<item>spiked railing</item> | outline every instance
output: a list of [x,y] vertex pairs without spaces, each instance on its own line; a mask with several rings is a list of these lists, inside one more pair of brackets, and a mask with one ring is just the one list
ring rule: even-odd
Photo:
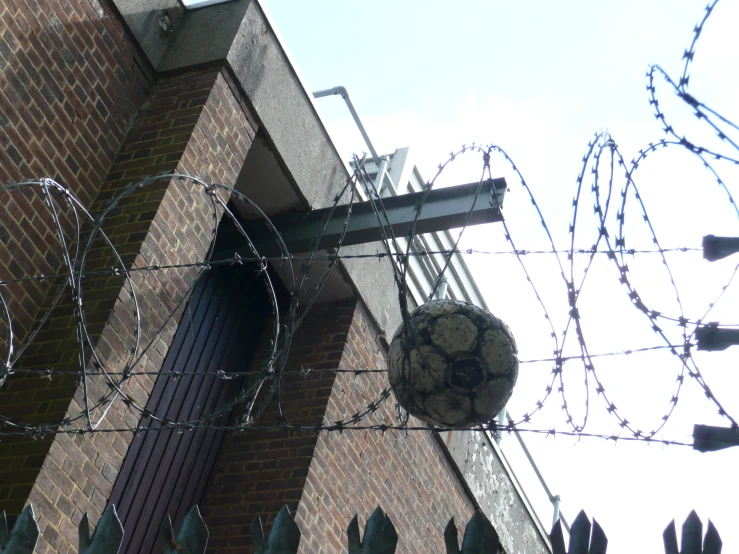
[[[398,535],[395,527],[387,514],[378,506],[367,521],[362,538],[356,513],[347,528],[347,554],[394,554],[398,543]],[[702,522],[693,510],[682,526],[680,549],[674,519],[663,532],[664,554],[721,554],[722,542],[717,530],[709,519],[705,536]],[[606,554],[608,540],[603,530],[595,520],[591,522],[582,510],[571,527],[567,548],[560,521],[555,522],[550,535],[553,554]],[[459,544],[457,528],[453,518],[448,523],[443,533],[447,554],[498,554],[499,536],[482,512],[476,511],[466,526],[461,548]],[[169,514],[160,525],[160,545],[162,554],[205,554],[209,533],[198,509],[195,505],[185,517],[175,538]],[[256,517],[251,526],[254,554],[297,554],[302,533],[285,505],[273,522],[268,538],[265,537],[260,516]],[[87,515],[83,515],[79,525],[79,554],[118,554],[123,540],[124,530],[114,508],[111,504],[103,513],[93,534],[90,533]],[[39,529],[30,503],[18,517],[12,530],[8,531],[5,512],[0,513],[0,554],[33,554],[39,537]]]
[[466,526],[461,551],[458,544],[458,532],[453,518],[451,518],[446,527],[444,533],[444,538],[447,554],[469,554],[498,553],[499,538],[491,523],[485,517],[481,512],[476,511]]
[[301,536],[301,532],[291,516],[287,506],[283,506],[274,521],[270,533],[269,537],[266,542],[265,540],[261,519],[258,515],[254,520],[251,526],[254,554],[295,554],[298,549]]
[[363,538],[364,540],[360,540],[358,518],[356,513],[347,528],[348,554],[394,554],[398,540],[398,536],[394,526],[387,515],[378,506],[367,521]]
[[[179,533],[175,540],[171,520],[169,514],[165,517],[160,527],[159,540],[162,550],[162,554],[204,554],[207,544],[209,533],[197,506],[193,506],[183,520]],[[112,554],[116,554],[118,549],[109,551]]]
[[0,517],[0,552],[7,554],[32,554],[35,549],[39,534],[39,529],[36,522],[32,506],[29,503],[17,519],[11,532],[8,531],[6,513],[3,511]]
[[553,554],[606,554],[608,541],[601,527],[594,519],[592,525],[584,511],[580,512],[570,528],[569,548],[565,550],[564,538],[561,526],[560,520],[558,520],[553,527],[550,537],[552,545]]
[[705,538],[703,535],[703,524],[695,511],[691,511],[682,526],[681,549],[678,549],[677,534],[674,520],[668,525],[663,534],[665,550],[665,554],[720,554],[722,549],[722,542],[718,532],[712,522],[709,520]]
[[83,516],[78,528],[79,530],[79,554],[113,554],[119,551],[124,535],[124,531],[115,509],[114,505],[109,505],[104,512],[98,523],[94,533],[90,537],[88,518],[86,512]]

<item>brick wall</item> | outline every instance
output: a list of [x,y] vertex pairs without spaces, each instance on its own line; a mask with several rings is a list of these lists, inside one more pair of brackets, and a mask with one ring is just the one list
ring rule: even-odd
[[[299,552],[306,554],[346,552],[346,528],[354,514],[358,514],[361,533],[367,520],[378,504],[391,517],[399,536],[397,553],[412,553],[445,552],[442,533],[450,517],[455,517],[460,537],[475,508],[438,443],[429,433],[411,432],[346,431],[342,433],[321,433],[295,519],[304,535]],[[347,418],[377,398],[387,385],[385,373],[356,375],[339,373],[333,386],[325,419],[331,421]],[[379,342],[377,332],[360,304],[354,312],[341,365],[349,369],[386,368],[386,353]],[[371,419],[372,423],[396,424],[392,395]],[[422,425],[419,421],[411,419],[411,425]]]
[[[0,0],[0,188],[10,182],[33,178],[52,177],[68,186],[72,192],[88,204],[94,199],[150,85],[152,75],[146,63],[118,21],[108,1],[84,0]],[[12,192],[0,192],[0,279],[52,273],[61,270],[59,245],[53,222],[38,190],[16,190]],[[0,445],[0,505],[12,513],[21,507],[49,445],[49,441],[18,442],[4,439]],[[39,317],[53,282],[10,283],[1,290],[12,314],[15,353]],[[62,410],[70,403],[40,394],[32,380],[15,379],[12,391],[6,384],[0,398],[0,412],[9,417],[27,417],[32,403],[36,411]],[[7,322],[0,316],[0,359],[4,360],[11,345],[6,344]]]
[[[293,514],[298,506],[313,457],[318,434],[309,432],[289,433],[282,431],[253,431],[242,433],[230,433],[225,440],[201,511],[210,531],[208,552],[222,554],[251,553],[251,534],[249,528],[255,516],[260,514],[263,524],[270,525],[280,508],[286,503]],[[287,370],[315,369],[309,376],[293,375],[286,377],[283,399],[284,413],[290,422],[311,425],[323,423],[329,397],[335,378],[335,372],[324,373],[317,370],[339,368],[354,311],[354,301],[315,306],[299,328],[293,341]],[[273,402],[257,421],[257,424],[273,425],[279,422],[277,407]],[[258,352],[254,362],[259,363],[262,359]],[[238,421],[242,414],[236,413],[233,421]]]
[[[217,70],[173,77],[150,86],[155,77],[105,0],[0,0],[0,183],[48,175],[61,182],[95,212],[123,186],[141,175],[173,170],[197,174],[225,184],[233,184],[255,132],[255,123],[230,86],[228,74]],[[344,530],[355,510],[362,524],[378,503],[391,514],[401,536],[400,553],[431,544],[440,549],[439,532],[452,514],[460,524],[467,521],[472,509],[436,443],[426,434],[335,433],[291,435],[275,432],[229,436],[204,510],[211,529],[211,552],[244,552],[253,513],[263,514],[269,523],[284,502],[291,507],[304,534],[303,552],[345,550]],[[37,552],[75,552],[79,519],[87,511],[94,525],[103,509],[131,438],[127,433],[101,433],[84,437],[48,436],[42,440],[3,440],[0,444],[0,508],[17,513],[28,500],[34,503],[42,533]],[[119,247],[126,265],[188,262],[201,256],[210,238],[209,207],[176,182],[137,191],[110,213],[104,228]],[[293,346],[292,368],[374,367],[385,362],[375,337],[360,308],[345,304],[315,308]],[[60,271],[60,251],[51,219],[38,194],[0,192],[0,278]],[[291,421],[331,421],[346,416],[378,395],[385,376],[351,376],[315,373],[288,383],[285,401]],[[93,344],[108,370],[122,370],[131,341],[132,301],[120,277],[86,281],[85,307]],[[55,377],[51,379],[14,378],[0,390],[0,413],[35,423],[81,411],[83,399],[78,379]],[[192,269],[134,274],[132,281],[142,309],[142,341],[145,345],[196,276]],[[23,359],[23,367],[77,368],[71,300],[64,297]],[[49,283],[32,282],[5,287],[18,341],[26,335],[54,297]],[[136,369],[158,371],[177,325],[176,316]],[[138,422],[138,415],[116,400],[100,427],[132,427]],[[128,381],[125,391],[144,405],[153,381],[147,375]],[[87,268],[114,266],[112,252],[97,241]],[[97,399],[107,388],[93,378],[87,395]],[[379,416],[393,421],[391,400],[385,404]],[[72,227],[69,212],[61,213],[66,232]],[[274,410],[262,416],[275,422]]]
[[[233,185],[255,134],[255,124],[231,88],[228,74],[218,69],[169,79],[153,87],[112,164],[109,175],[93,205],[97,211],[126,184],[139,177],[167,170],[200,175],[210,181]],[[0,487],[6,509],[17,511],[26,498],[36,507],[43,536],[36,552],[69,552],[77,543],[77,525],[85,510],[94,523],[105,506],[131,438],[129,433],[103,433],[74,438],[64,434],[42,442],[25,441],[0,445],[0,462],[9,470],[0,474],[0,483],[14,483],[13,487]],[[136,266],[199,261],[203,256],[212,236],[213,218],[209,197],[186,183],[164,182],[156,186],[139,189],[111,212],[104,228],[124,256],[124,264]],[[133,302],[121,278],[104,277],[85,280],[85,306],[93,343],[107,370],[122,371],[133,341]],[[195,269],[132,273],[132,282],[141,309],[141,345],[155,341],[135,370],[158,372],[176,328],[177,317],[173,318],[156,341],[155,332],[198,275]],[[17,379],[5,385],[0,405],[17,407],[23,401],[25,413],[45,412],[30,419],[37,420],[78,413],[83,407],[82,387],[76,382],[56,378],[27,385],[32,379]],[[69,369],[77,366],[74,322],[70,314],[71,299],[65,299],[53,312],[25,359],[24,367],[44,367],[56,356],[55,369]],[[134,427],[140,415],[117,400],[109,411],[99,428]],[[150,375],[131,379],[124,390],[143,406],[154,382]],[[88,268],[110,267],[114,260],[111,249],[95,244]],[[101,378],[88,380],[88,398],[97,399],[108,389]],[[93,410],[93,417],[102,415],[102,409]]]
[[[250,526],[255,516],[260,514],[267,533],[276,513],[284,503],[291,509],[302,532],[300,553],[346,552],[346,528],[354,514],[358,512],[361,528],[378,504],[389,514],[400,536],[398,553],[444,551],[442,533],[450,517],[454,517],[461,535],[475,508],[438,443],[430,434],[365,431],[289,434],[279,431],[263,432],[255,431],[231,435],[226,439],[202,512],[210,531],[209,553],[230,554],[251,552]],[[289,368],[350,369],[385,368],[386,355],[377,338],[377,333],[362,307],[353,303],[317,306],[303,324],[294,342]],[[284,404],[290,420],[310,424],[320,419],[325,423],[346,419],[379,397],[387,382],[385,374],[328,373],[290,381]],[[392,396],[369,422],[396,422]],[[277,413],[273,406],[259,422],[275,424]]]
[[[62,182],[88,206],[95,197],[150,85],[152,76],[148,66],[114,14],[109,2],[93,0],[0,0],[0,187],[12,181],[50,176]],[[60,251],[51,220],[38,193],[16,191],[0,193],[0,279],[30,275],[54,273],[59,270]],[[16,347],[32,327],[48,290],[49,283],[33,282],[6,286],[2,291],[13,312]],[[0,336],[5,336],[4,323],[0,317]]]

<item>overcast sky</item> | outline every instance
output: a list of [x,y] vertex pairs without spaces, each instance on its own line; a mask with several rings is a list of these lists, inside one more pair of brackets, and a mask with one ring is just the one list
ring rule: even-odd
[[[347,88],[378,150],[384,153],[410,145],[426,179],[450,151],[472,141],[498,144],[511,155],[536,195],[559,248],[566,248],[575,184],[589,138],[598,130],[609,130],[627,160],[648,143],[663,137],[648,105],[644,74],[650,63],[658,63],[677,79],[694,24],[702,18],[704,2],[694,0],[526,2],[468,1],[453,3],[427,0],[357,2],[345,1],[263,0],[309,88],[316,90],[342,85]],[[662,552],[662,530],[674,517],[680,525],[692,508],[716,525],[724,541],[724,552],[739,552],[739,532],[736,528],[739,448],[701,455],[687,448],[525,436],[553,492],[562,496],[562,510],[571,522],[581,508],[600,521],[609,539],[609,552]],[[635,179],[663,247],[699,247],[703,234],[737,235],[737,218],[713,179],[689,153],[675,150],[652,156]],[[631,307],[613,266],[599,258],[589,271],[580,306],[591,354],[662,344],[641,314]],[[622,414],[643,430],[654,429],[670,403],[680,364],[666,353],[660,352],[598,361],[597,371]],[[542,313],[513,256],[477,256],[468,260],[492,310],[510,324],[518,340],[521,360],[551,356],[553,347]],[[690,93],[737,122],[738,3],[722,0],[699,43],[690,85]],[[704,262],[699,253],[677,253],[668,256],[687,317],[698,319],[734,270],[736,261]],[[507,178],[511,189],[504,210],[517,248],[535,249],[547,246],[527,196],[506,165],[494,160],[493,173]],[[658,437],[690,442],[693,423],[726,425],[695,383],[687,378],[676,411]],[[660,258],[646,254],[629,262],[633,280],[648,305],[665,313],[680,313]],[[696,357],[707,381],[730,412],[739,418],[737,348],[723,353],[702,353]],[[529,257],[525,261],[560,334],[567,321],[566,296],[554,259]],[[339,96],[317,100],[333,140],[346,156],[366,149]],[[547,385],[551,364],[524,364],[509,410],[516,416],[530,410]],[[660,100],[672,120],[693,142],[717,145],[660,80]],[[547,527],[552,509],[516,451],[512,436],[502,442]],[[463,247],[484,250],[507,249],[501,226],[467,229]],[[576,419],[584,415],[583,365],[565,364],[565,388]],[[628,247],[650,247],[651,237],[632,196],[627,202]],[[592,390],[587,431],[610,434],[620,429]],[[597,233],[588,183],[575,246],[590,248]],[[531,422],[531,428],[567,428],[556,396]],[[734,323],[739,297],[733,287],[707,319]],[[479,158],[453,168],[444,184],[467,182],[479,173]],[[719,166],[734,193],[739,175]],[[565,351],[577,352],[570,337]],[[674,327],[666,331],[679,339]]]

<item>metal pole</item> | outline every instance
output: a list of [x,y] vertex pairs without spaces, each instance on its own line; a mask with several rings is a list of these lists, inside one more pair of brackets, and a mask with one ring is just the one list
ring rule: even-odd
[[570,528],[564,517],[559,514],[559,505],[560,497],[552,494],[537,466],[532,457],[519,432],[513,425],[513,420],[507,412],[506,417],[520,445],[531,465],[540,482],[553,505],[555,505],[555,510],[562,522],[566,530],[569,532]]
[[389,158],[386,154],[381,157],[380,165],[379,165],[375,181],[375,189],[377,192],[378,196],[382,196],[382,190],[384,186],[385,179]]
[[497,417],[497,429],[495,435],[495,443],[499,448],[502,440],[502,435],[501,428],[504,424],[506,416],[506,410],[504,407],[499,413]]
[[560,495],[555,495],[553,501],[553,515],[552,526],[553,528],[560,516]]
[[438,298],[441,299],[445,299],[447,294],[447,288],[448,284],[446,276],[443,276],[440,281],[439,287],[438,290]]
[[375,162],[379,167],[380,161],[380,157],[372,144],[368,135],[349,97],[348,91],[342,86],[338,86],[332,88],[319,91],[313,93],[314,98],[319,98],[334,95],[340,95],[344,100],[360,132],[363,137],[368,148]]

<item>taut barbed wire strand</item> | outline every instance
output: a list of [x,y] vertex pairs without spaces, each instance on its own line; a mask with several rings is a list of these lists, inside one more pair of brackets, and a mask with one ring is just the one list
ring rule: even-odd
[[[359,376],[372,373],[387,373],[388,369],[369,368],[357,369],[323,368],[304,367],[297,370],[284,370],[283,375],[301,375],[306,376],[314,372],[319,373],[345,373]],[[240,376],[258,375],[262,373],[256,370],[244,371],[214,372],[169,370],[166,375],[171,378],[175,378],[198,375],[227,380]],[[684,345],[660,345],[593,354],[590,354],[590,358],[629,356],[640,353],[676,348]],[[63,375],[79,375],[77,371],[56,370],[52,368],[44,369],[33,369],[15,368],[13,373],[42,376],[48,378]],[[576,356],[571,355],[557,358],[544,358],[519,360],[519,364],[528,364],[548,362],[558,362],[565,363],[571,360],[584,360],[586,356],[580,355]],[[133,371],[126,374],[133,378],[139,376],[157,376],[162,375],[162,371]],[[87,371],[87,375],[105,375],[104,372]],[[123,372],[108,371],[107,375],[123,375]],[[690,343],[691,347],[696,347],[697,343]]]
[[[579,248],[572,250],[509,250],[488,251],[471,248],[412,251],[407,253],[387,252],[379,252],[371,254],[326,254],[311,256],[289,254],[285,257],[264,256],[260,257],[249,257],[238,255],[205,262],[149,265],[129,268],[128,273],[159,271],[171,269],[204,268],[235,264],[272,262],[325,261],[396,258],[406,257],[413,258],[424,258],[439,255],[499,255],[528,256],[557,254],[569,257],[575,254],[613,255],[614,253],[632,256],[647,254],[680,253],[693,252],[702,254],[702,247],[690,247],[685,246],[656,249],[631,249],[597,250]],[[67,279],[72,275],[64,272],[49,274],[42,274],[26,277],[18,277],[0,280],[0,286],[31,281],[43,282],[58,279]],[[118,275],[118,270],[112,268],[84,272],[83,278]]]

